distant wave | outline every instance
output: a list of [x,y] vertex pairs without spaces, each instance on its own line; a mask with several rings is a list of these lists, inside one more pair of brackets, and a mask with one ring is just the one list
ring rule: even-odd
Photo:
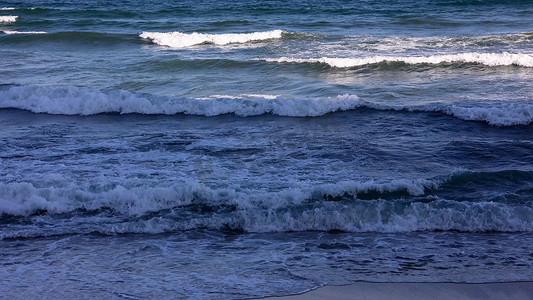
[[5,11],[15,10],[15,8],[11,7],[3,7],[1,8],[0,9],[0,10]]
[[316,58],[291,58],[285,57],[260,59],[268,62],[289,63],[317,63],[326,64],[332,67],[339,68],[350,68],[373,64],[397,62],[408,64],[431,64],[454,63],[475,63],[490,66],[510,66],[533,67],[533,55],[529,54],[495,53],[482,53],[473,52],[466,53],[442,55],[420,56],[376,56],[357,58],[332,58],[328,57]]
[[14,34],[45,34],[48,32],[40,31],[11,31],[5,30],[1,32],[9,35]]
[[98,32],[78,32],[74,31],[62,32],[55,32],[49,33],[42,31],[12,31],[4,30],[3,32],[8,35],[2,38],[11,43],[42,42],[59,42],[81,44],[114,45],[124,43],[131,43],[137,45],[141,43],[135,34],[102,33]]
[[16,22],[16,21],[18,17],[19,16],[0,16],[0,23],[9,23]]
[[168,32],[164,33],[158,32],[143,32],[139,37],[150,40],[156,44],[173,48],[183,48],[195,45],[208,44],[220,45],[239,44],[255,41],[260,41],[274,39],[278,39],[282,37],[283,31],[279,30],[273,30],[273,31],[246,33],[218,34],[213,34],[193,33],[189,34],[178,32]]
[[243,117],[270,114],[281,116],[298,117],[316,117],[335,112],[352,110],[363,108],[387,111],[428,112],[438,112],[465,120],[474,121],[482,121],[491,125],[500,126],[527,125],[533,123],[533,101],[510,102],[464,103],[433,103],[418,105],[389,105],[374,103],[362,100],[355,95],[340,95],[335,97],[313,98],[285,98],[272,95],[243,95],[237,96],[221,95],[204,98],[178,97],[168,97],[133,93],[121,90],[119,91],[103,92],[99,90],[67,87],[13,86],[4,90],[0,90],[0,108],[12,108],[26,110],[38,113],[87,116],[104,113],[114,113],[127,114],[131,113],[172,115],[183,114],[206,116],[214,116],[226,114],[232,114]]
[[[494,178],[524,183],[533,178],[530,172],[509,170],[497,172],[463,172],[443,178],[411,180],[398,179],[386,182],[364,181],[349,181],[274,192],[226,188],[215,189],[195,181],[183,182],[161,187],[137,186],[133,187],[111,186],[106,182],[93,182],[90,187],[69,183],[64,186],[52,186],[40,187],[28,182],[0,183],[0,216],[31,216],[35,214],[53,216],[58,214],[62,221],[68,216],[69,222],[63,222],[44,231],[38,226],[17,227],[15,231],[3,230],[0,238],[8,238],[54,234],[66,234],[92,232],[96,231],[104,234],[127,233],[159,233],[203,228],[241,230],[248,232],[318,231],[341,230],[351,232],[401,232],[447,230],[470,232],[496,231],[503,232],[533,232],[533,221],[530,217],[533,212],[533,207],[521,204],[487,200],[470,201],[438,197],[439,191],[449,189],[468,189],[469,181],[464,179],[474,178],[478,183],[490,184]],[[71,226],[79,222],[82,226]],[[9,223],[9,218],[3,224]]]

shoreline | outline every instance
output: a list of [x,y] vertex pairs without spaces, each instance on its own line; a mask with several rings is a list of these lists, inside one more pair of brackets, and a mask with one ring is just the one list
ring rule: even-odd
[[522,281],[518,282],[473,283],[451,283],[437,282],[421,283],[397,282],[393,283],[369,282],[357,282],[349,285],[337,286],[325,286],[302,293],[293,295],[268,297],[260,299],[283,300],[294,300],[307,299],[311,300],[326,299],[345,300],[349,299],[356,300],[362,299],[373,300],[411,300],[418,299],[445,300],[452,299],[475,300],[479,299],[488,300],[530,300],[533,296],[533,281]]

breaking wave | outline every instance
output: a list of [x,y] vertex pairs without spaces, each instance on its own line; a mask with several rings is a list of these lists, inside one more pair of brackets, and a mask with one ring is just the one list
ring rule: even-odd
[[419,64],[465,63],[472,63],[481,64],[489,66],[510,66],[533,67],[533,55],[529,54],[497,53],[482,53],[473,52],[466,53],[442,55],[420,56],[375,56],[359,58],[331,58],[327,57],[317,58],[287,58],[289,57],[259,59],[269,62],[288,63],[315,63],[326,64],[335,68],[351,68],[374,64],[387,63],[402,63],[414,65]]
[[261,41],[275,39],[281,39],[283,32],[282,30],[273,30],[273,31],[246,33],[218,34],[193,33],[189,34],[180,32],[168,32],[164,33],[158,32],[143,32],[139,37],[150,40],[156,44],[173,48],[182,48],[204,44],[224,45],[233,44],[240,44],[255,41]]
[[440,112],[467,121],[482,121],[494,126],[504,126],[527,125],[533,123],[533,102],[499,102],[497,103],[489,103],[476,105],[468,104],[451,104],[435,103],[423,105],[407,106],[398,106],[374,104],[367,104],[366,107],[381,110],[390,110],[416,112]]
[[0,108],[6,108],[26,110],[37,113],[86,116],[106,113],[164,115],[183,114],[205,116],[214,116],[228,114],[244,117],[268,114],[292,117],[316,117],[335,112],[352,110],[363,108],[388,111],[427,112],[438,112],[464,120],[485,122],[491,125],[500,126],[527,125],[533,123],[533,102],[529,101],[514,102],[448,103],[433,103],[418,105],[391,105],[379,104],[365,101],[354,95],[340,95],[335,97],[313,98],[287,98],[271,95],[256,95],[248,94],[239,96],[219,95],[203,98],[157,96],[148,94],[135,94],[124,90],[105,92],[99,90],[68,87],[13,86],[4,90],[0,90]]
[[16,21],[18,17],[19,16],[0,16],[0,23],[9,23],[16,22]]
[[182,114],[212,116],[227,114],[234,114],[238,116],[252,116],[266,114],[272,114],[282,116],[300,117],[319,116],[332,112],[349,110],[358,107],[361,103],[358,97],[354,95],[347,95],[330,98],[304,99],[287,99],[276,97],[252,97],[246,98],[225,96],[209,98],[191,98],[183,97],[179,98],[144,95],[139,95],[124,91],[103,92],[98,90],[69,87],[56,87],[16,86],[0,92],[0,108],[13,108],[27,110],[38,113],[73,115],[91,115],[105,113],[119,113],[160,114],[169,115]]
[[[340,230],[350,232],[409,232],[414,231],[453,230],[469,232],[497,231],[504,232],[533,232],[533,207],[524,204],[508,203],[481,199],[477,201],[464,201],[439,197],[439,190],[469,185],[464,176],[474,176],[479,180],[499,176],[496,174],[457,174],[444,179],[422,180],[395,180],[388,182],[343,182],[298,189],[290,189],[274,192],[226,188],[212,188],[201,183],[193,181],[158,187],[134,187],[99,185],[94,183],[89,187],[72,184],[62,187],[39,187],[29,182],[9,183],[0,183],[0,217],[7,223],[14,221],[15,226],[3,231],[1,238],[39,236],[45,234],[64,234],[97,232],[105,234],[128,233],[158,233],[198,229],[225,229],[252,232],[319,231]],[[39,223],[54,222],[55,226],[44,231],[37,226],[17,226],[17,218],[24,217],[28,223],[34,215]],[[514,176],[530,178],[527,172],[512,171]],[[54,218],[62,220],[59,224]]]

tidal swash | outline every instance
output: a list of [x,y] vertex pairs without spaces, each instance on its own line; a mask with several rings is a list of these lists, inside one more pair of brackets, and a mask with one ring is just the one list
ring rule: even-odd
[[328,284],[346,284],[357,281],[396,282],[494,282],[531,280],[533,273],[533,11],[531,1],[249,1],[22,1],[0,1],[0,249],[0,294],[11,299],[44,298],[69,299],[75,290],[81,298],[132,299],[240,299],[297,293]]

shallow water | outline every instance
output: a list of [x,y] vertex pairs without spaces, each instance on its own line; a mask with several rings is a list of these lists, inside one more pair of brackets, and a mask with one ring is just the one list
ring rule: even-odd
[[169,1],[70,2],[4,1],[0,6],[0,170],[0,243],[3,250],[0,272],[6,280],[1,292],[15,299],[23,296],[69,298],[75,289],[88,298],[246,298],[295,293],[327,284],[344,284],[360,280],[387,282],[403,281],[492,282],[528,280],[532,277],[533,185],[533,62],[530,1],[441,1],[423,4],[417,1],[378,2],[210,1],[173,3]]

